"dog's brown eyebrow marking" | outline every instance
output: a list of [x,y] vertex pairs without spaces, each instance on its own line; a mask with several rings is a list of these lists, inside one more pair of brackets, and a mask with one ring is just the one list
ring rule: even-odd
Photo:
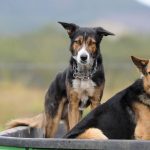
[[83,43],[83,36],[79,35],[80,36],[76,37],[72,45],[72,49],[76,52],[78,52],[78,51],[81,47]]
[[78,41],[79,40],[83,41],[83,36],[80,35],[76,37],[74,41]]
[[94,53],[96,50],[96,40],[92,37],[88,37],[86,43],[87,49],[92,53]]

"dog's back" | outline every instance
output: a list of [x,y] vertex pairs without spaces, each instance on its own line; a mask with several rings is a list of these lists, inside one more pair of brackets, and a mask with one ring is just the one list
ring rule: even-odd
[[[112,139],[133,139],[131,138],[139,139],[143,139],[147,140],[150,139],[150,129],[149,131],[150,124],[148,120],[150,120],[150,108],[149,110],[150,102],[150,62],[149,60],[139,59],[135,57],[131,57],[134,63],[143,75],[143,77],[134,82],[132,85],[125,89],[120,92],[114,96],[105,103],[98,107],[89,114],[78,124],[67,134],[63,137],[68,138],[89,138],[107,139],[105,138]],[[96,132],[97,130],[97,134],[95,134]],[[86,134],[89,133],[91,134]]]

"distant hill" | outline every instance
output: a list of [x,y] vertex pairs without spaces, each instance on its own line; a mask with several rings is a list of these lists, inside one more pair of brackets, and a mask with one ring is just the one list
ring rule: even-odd
[[146,32],[150,31],[150,18],[149,20],[150,12],[150,8],[141,4],[134,0],[94,0],[90,1],[84,0],[12,0],[0,0],[0,32],[1,36],[4,35],[16,34],[24,32],[35,30],[50,23],[55,23],[60,20],[61,21],[75,22],[82,25],[90,25],[90,24],[94,25],[109,24],[111,29],[112,25],[114,29],[120,28],[116,26],[119,26],[128,29],[132,31]]

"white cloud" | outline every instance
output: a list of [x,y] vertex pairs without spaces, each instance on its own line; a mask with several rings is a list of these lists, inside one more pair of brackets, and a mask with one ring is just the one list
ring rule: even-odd
[[150,0],[136,0],[139,2],[145,5],[150,6]]

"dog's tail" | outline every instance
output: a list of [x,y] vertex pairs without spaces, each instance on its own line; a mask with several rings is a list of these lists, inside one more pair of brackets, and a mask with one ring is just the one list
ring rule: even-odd
[[45,114],[43,113],[40,114],[31,118],[27,118],[17,119],[11,121],[6,124],[7,128],[11,128],[19,126],[27,126],[39,128],[43,128],[44,130],[46,122]]

